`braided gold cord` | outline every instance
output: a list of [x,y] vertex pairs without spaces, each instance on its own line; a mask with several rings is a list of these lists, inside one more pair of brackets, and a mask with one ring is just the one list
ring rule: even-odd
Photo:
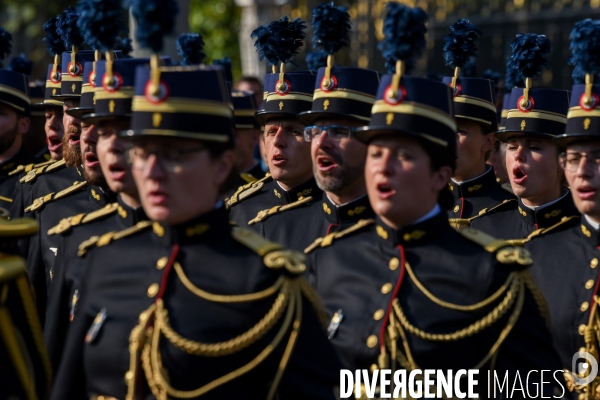
[[529,272],[526,270],[521,272],[525,284],[531,293],[533,298],[537,305],[540,313],[546,322],[547,327],[550,329],[551,325],[551,320],[549,308],[545,298],[543,294],[531,276]]
[[141,313],[139,317],[139,324],[135,326],[130,335],[129,342],[130,366],[125,378],[128,390],[127,391],[126,400],[134,400],[135,396],[136,381],[137,375],[137,365],[138,363],[137,356],[140,350],[143,346],[145,342],[146,334],[145,330],[148,322],[153,315],[156,307],[154,303],[150,308]]
[[157,396],[165,391],[169,396],[180,399],[189,399],[199,397],[212,390],[237,378],[255,368],[267,358],[277,347],[290,327],[296,309],[298,285],[293,285],[285,317],[281,327],[274,338],[269,345],[264,348],[255,358],[245,365],[197,389],[190,391],[183,391],[175,389],[169,384],[163,374],[164,368],[161,360],[159,347],[160,333],[162,331],[161,322],[157,317],[155,324],[155,329],[151,343],[146,345],[146,347],[151,346],[150,350],[150,367],[146,373],[147,378],[152,379],[156,386],[153,393],[159,400],[163,400]]
[[410,333],[417,336],[422,339],[430,341],[438,341],[443,342],[459,340],[473,335],[488,327],[497,321],[505,314],[515,301],[519,286],[522,284],[522,280],[515,277],[512,281],[510,288],[501,302],[484,317],[476,321],[467,327],[452,333],[444,334],[434,334],[428,333],[412,325],[404,314],[397,298],[393,302],[393,307],[396,315],[402,326]]
[[297,281],[304,296],[309,302],[312,305],[323,328],[326,329],[329,323],[329,318],[327,312],[323,303],[321,299],[318,295],[314,288],[303,278],[298,278]]
[[261,291],[249,294],[241,295],[218,295],[207,292],[197,287],[188,279],[179,263],[175,262],[173,266],[177,275],[186,288],[195,295],[205,300],[220,303],[236,303],[256,301],[264,299],[273,295],[281,288],[286,278],[283,276],[279,277],[273,286]]
[[250,346],[266,334],[275,324],[280,318],[291,296],[290,290],[291,284],[287,278],[280,292],[268,313],[257,323],[247,331],[236,337],[227,341],[211,344],[200,343],[183,337],[173,330],[169,324],[168,312],[164,307],[162,299],[157,300],[156,320],[161,323],[156,326],[175,347],[192,355],[210,357],[218,357],[233,354]]
[[434,295],[420,282],[414,273],[408,262],[406,262],[405,267],[411,279],[427,298],[439,306],[453,310],[462,311],[474,311],[482,308],[490,304],[499,298],[502,294],[506,292],[508,288],[515,276],[514,272],[510,274],[505,283],[493,294],[489,297],[478,303],[464,306],[451,303],[441,300]]

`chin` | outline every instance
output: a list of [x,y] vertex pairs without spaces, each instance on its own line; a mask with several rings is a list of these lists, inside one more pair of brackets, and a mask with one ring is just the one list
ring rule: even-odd
[[167,208],[160,206],[143,206],[144,210],[146,214],[150,220],[170,224],[170,222],[173,218],[171,211]]
[[110,179],[106,179],[107,183],[108,186],[111,191],[115,193],[119,193],[123,191],[123,187],[124,187],[123,183],[119,181],[113,181]]

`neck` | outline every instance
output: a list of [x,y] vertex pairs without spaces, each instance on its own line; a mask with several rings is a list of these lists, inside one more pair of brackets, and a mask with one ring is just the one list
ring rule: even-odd
[[588,222],[593,222],[600,225],[600,215],[595,215],[585,214],[585,216],[588,220]]
[[137,208],[141,207],[141,202],[140,204],[139,196],[135,195],[131,195],[124,192],[119,192],[119,196],[121,199],[125,204],[133,209],[137,209]]
[[468,171],[461,172],[454,176],[451,178],[456,182],[461,182],[470,180],[478,177],[482,175],[486,172],[486,166],[485,162],[478,164],[478,166]]
[[19,134],[15,140],[9,149],[8,149],[3,153],[0,156],[0,163],[6,162],[7,161],[11,159],[20,151],[22,143],[22,140]]
[[312,178],[312,172],[311,174],[304,178],[305,179],[290,180],[286,180],[285,182],[281,180],[277,180],[278,183],[281,187],[283,190],[288,191],[306,182],[310,179]]
[[364,178],[358,180],[350,185],[349,185],[341,190],[335,192],[325,192],[329,198],[334,204],[339,205],[345,204],[353,201],[366,195],[366,188]]
[[379,216],[382,221],[391,228],[397,230],[401,229],[402,227],[411,225],[426,215],[434,209],[438,201],[432,202],[427,202],[427,204],[422,203],[418,210],[400,210],[397,214],[386,216],[381,215]]
[[562,195],[561,191],[561,187],[562,186],[558,185],[547,192],[541,193],[535,196],[530,196],[526,198],[522,198],[523,203],[528,206],[533,207],[538,207],[559,199]]

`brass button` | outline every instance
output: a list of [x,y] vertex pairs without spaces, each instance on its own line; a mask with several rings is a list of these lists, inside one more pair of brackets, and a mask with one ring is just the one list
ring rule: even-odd
[[394,257],[389,262],[389,269],[393,271],[397,269],[399,267],[399,263],[400,263],[398,258]]
[[588,310],[589,306],[589,302],[585,301],[581,304],[580,309],[583,313],[584,312]]
[[376,370],[378,369],[378,365],[376,364],[372,364],[370,368],[371,373],[372,373]]
[[156,264],[156,268],[159,270],[161,270],[166,266],[168,261],[168,257],[163,257],[159,259]]
[[578,333],[583,336],[585,332],[586,328],[586,325],[584,324],[580,324],[582,325],[579,325],[578,329]]
[[373,315],[374,320],[378,321],[382,319],[385,313],[383,309],[378,309]]
[[460,209],[461,208],[457,205],[456,205],[453,210],[456,214]]
[[593,269],[597,267],[598,265],[598,258],[593,258],[590,262],[590,267]]
[[129,384],[133,378],[134,376],[133,372],[132,371],[128,371],[125,375],[124,377],[126,385],[127,384]]
[[378,341],[377,336],[373,335],[369,336],[366,342],[367,346],[370,348],[374,348],[377,344]]
[[385,283],[381,288],[381,293],[384,294],[388,294],[392,289],[393,285],[390,283]]
[[594,286],[594,280],[590,279],[585,283],[585,288],[589,290],[590,289]]
[[157,283],[152,283],[148,288],[147,293],[148,297],[153,297],[157,295],[159,290],[159,284]]

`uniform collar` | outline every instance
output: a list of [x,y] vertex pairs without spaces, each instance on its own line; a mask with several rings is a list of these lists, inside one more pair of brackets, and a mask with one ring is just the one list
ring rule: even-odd
[[409,225],[398,230],[391,228],[381,221],[379,217],[376,218],[376,231],[379,239],[392,246],[396,246],[401,245],[405,247],[413,247],[422,245],[428,243],[452,230],[449,224],[445,212],[439,212],[433,216],[415,224]]
[[324,216],[330,223],[339,225],[357,222],[362,219],[374,218],[374,213],[372,209],[367,195],[366,195],[340,206],[336,206],[325,193],[322,200],[322,205],[321,209]]
[[486,170],[483,174],[475,178],[461,182],[456,182],[453,180],[449,183],[449,187],[455,198],[466,198],[478,195],[489,190],[497,184],[497,183],[493,169],[490,165],[486,165]]
[[141,221],[148,219],[142,207],[135,208],[135,209],[126,204],[122,199],[121,196],[117,196],[117,202],[118,204],[117,213],[124,224],[128,226],[132,226],[136,224]]
[[107,204],[117,202],[117,196],[114,192],[110,191],[105,191],[96,186],[90,185],[88,187],[88,192],[90,200],[91,201],[101,207]]
[[588,243],[593,247],[600,247],[600,232],[594,227],[592,225],[588,220],[587,216],[583,216],[580,220],[580,225],[579,230],[584,240]]
[[170,246],[174,244],[183,244],[208,240],[217,240],[225,232],[231,230],[228,213],[222,202],[220,206],[210,211],[181,224],[173,226],[153,221],[152,228],[156,239],[161,245]]
[[566,193],[558,200],[549,204],[543,205],[538,207],[533,210],[526,206],[520,197],[518,200],[518,212],[521,218],[527,223],[531,225],[535,225],[536,229],[547,228],[559,222],[563,217],[575,215],[579,214],[574,204],[569,190],[565,189]]
[[314,177],[307,181],[287,191],[282,188],[276,180],[271,194],[275,198],[280,201],[284,201],[284,204],[288,204],[294,202],[303,197],[313,196],[316,192],[320,191],[316,183]]
[[34,159],[30,156],[28,154],[22,146],[18,153],[8,160],[7,160],[0,164],[0,176],[7,176],[9,173],[20,165],[23,165],[34,162]]

